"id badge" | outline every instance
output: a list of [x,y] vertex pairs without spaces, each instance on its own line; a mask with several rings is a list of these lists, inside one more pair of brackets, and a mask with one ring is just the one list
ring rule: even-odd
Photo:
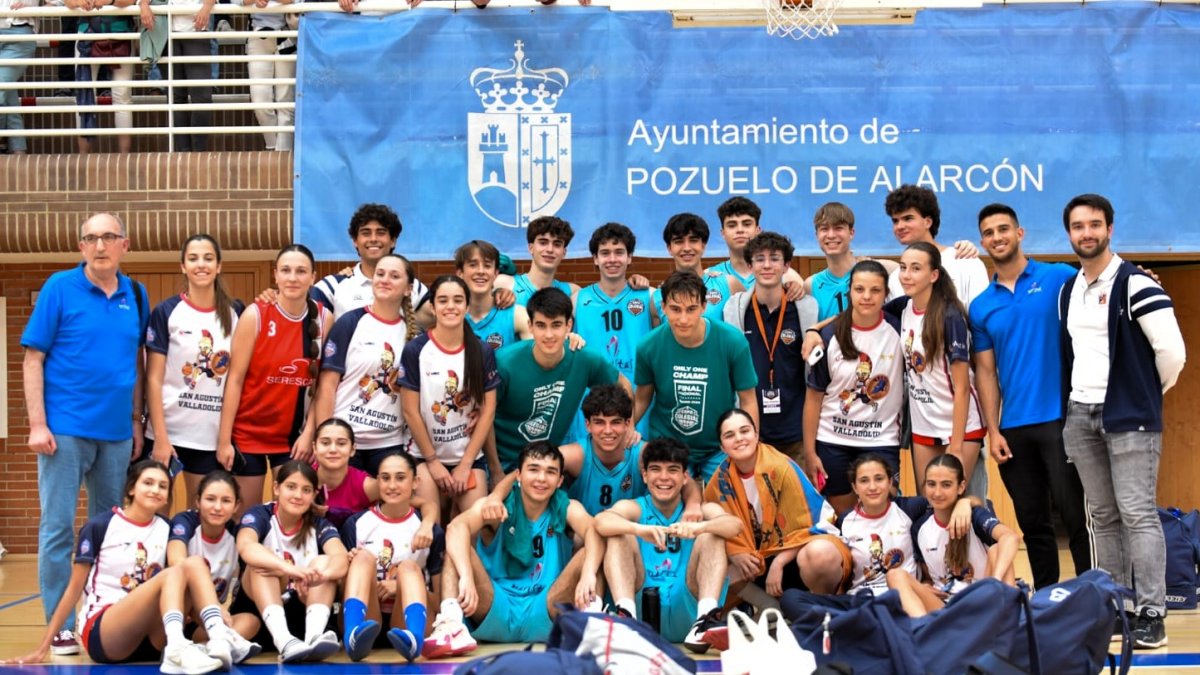
[[779,389],[765,389],[762,393],[762,410],[763,414],[777,414],[781,412],[781,398]]

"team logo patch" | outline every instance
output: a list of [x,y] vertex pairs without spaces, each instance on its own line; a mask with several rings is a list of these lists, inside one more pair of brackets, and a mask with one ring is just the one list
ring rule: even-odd
[[148,326],[146,332],[145,341],[149,343],[155,341],[156,334],[153,328]]
[[256,519],[254,515],[247,513],[242,517],[241,522],[242,525],[251,525],[255,523]]
[[620,486],[621,491],[627,493],[631,490],[632,484],[632,478],[631,474],[627,473],[624,476]]
[[80,554],[85,555],[89,553],[91,549],[89,540],[84,539],[80,544],[79,548]]
[[185,527],[180,523],[176,523],[172,528],[172,534],[179,536],[183,536],[186,532]]
[[626,308],[633,316],[639,316],[645,309],[644,303],[639,299],[634,298],[629,301]]
[[794,343],[796,339],[796,335],[795,331],[789,328],[790,329],[785,329],[781,332],[780,337],[781,341],[786,345],[790,345]]
[[696,409],[688,406],[683,406],[676,409],[673,415],[675,425],[681,430],[688,433],[699,425],[701,416]]
[[497,332],[489,334],[485,340],[486,344],[490,345],[494,349],[498,349],[502,347],[504,343],[503,336]]
[[715,289],[710,289],[707,293],[706,298],[707,302],[712,305],[715,305],[720,303],[722,299],[722,294],[719,290]]
[[324,354],[325,358],[332,358],[337,352],[337,347],[336,343],[332,341],[328,341],[324,348]]

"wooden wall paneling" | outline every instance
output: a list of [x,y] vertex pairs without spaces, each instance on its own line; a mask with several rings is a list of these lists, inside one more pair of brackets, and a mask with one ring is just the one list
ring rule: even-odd
[[1188,510],[1200,507],[1200,493],[1196,486],[1200,473],[1200,443],[1196,442],[1200,434],[1200,417],[1197,404],[1200,394],[1200,353],[1196,340],[1200,338],[1200,267],[1189,266],[1155,269],[1164,288],[1171,295],[1182,333],[1189,350],[1187,363],[1174,388],[1166,394],[1164,402],[1164,421],[1163,450],[1157,485],[1158,504],[1165,506],[1169,505]]

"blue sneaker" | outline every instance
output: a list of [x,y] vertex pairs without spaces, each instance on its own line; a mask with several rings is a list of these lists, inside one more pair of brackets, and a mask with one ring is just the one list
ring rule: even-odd
[[422,647],[422,643],[418,641],[415,635],[407,629],[391,628],[387,634],[388,639],[396,650],[411,664],[419,655]]
[[350,659],[356,662],[361,660],[369,654],[381,629],[381,625],[377,622],[372,620],[366,620],[349,633],[345,641],[345,649]]

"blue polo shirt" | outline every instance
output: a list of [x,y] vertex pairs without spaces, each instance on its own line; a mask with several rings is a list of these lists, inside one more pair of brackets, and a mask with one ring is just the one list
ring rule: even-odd
[[21,346],[44,352],[44,401],[49,429],[56,435],[78,436],[104,441],[123,441],[132,437],[132,397],[136,376],[136,361],[150,312],[146,292],[141,293],[142,311],[138,311],[131,279],[122,273],[119,278],[118,290],[110,297],[86,278],[82,262],[78,267],[53,274],[43,285],[21,340]]
[[1065,263],[1044,263],[1030,259],[1012,291],[997,282],[995,276],[987,288],[971,303],[969,311],[973,343],[976,352],[994,351],[1003,403],[1001,429],[1054,421],[1062,418],[1063,384],[1061,377],[1062,352],[1057,304],[1060,288],[1075,278],[1079,270]]

